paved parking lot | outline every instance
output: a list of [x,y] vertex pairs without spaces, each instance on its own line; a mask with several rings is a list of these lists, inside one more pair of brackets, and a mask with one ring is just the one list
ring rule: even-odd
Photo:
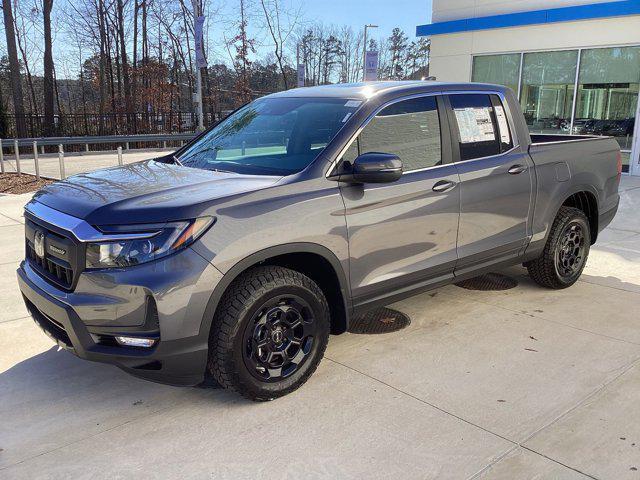
[[411,326],[397,333],[373,336],[349,334],[332,338],[324,361],[308,383],[292,395],[270,403],[254,404],[224,390],[169,387],[137,380],[110,366],[85,362],[55,348],[26,315],[13,273],[23,253],[21,208],[30,196],[0,196],[0,478],[208,478],[251,479],[348,478],[635,479],[640,478],[640,320],[640,181],[624,177],[621,211],[593,249],[584,276],[573,288],[562,291],[543,290],[531,282],[520,267],[507,271],[520,282],[517,288],[501,292],[471,292],[452,285],[393,305],[411,316]]

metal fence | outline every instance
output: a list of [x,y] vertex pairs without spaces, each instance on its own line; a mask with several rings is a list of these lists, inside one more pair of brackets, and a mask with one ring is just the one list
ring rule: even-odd
[[88,152],[91,145],[108,146],[117,145],[118,164],[122,165],[123,161],[122,157],[123,149],[140,148],[149,146],[166,148],[180,146],[194,137],[195,133],[180,133],[178,134],[136,135],[74,137],[48,137],[13,139],[0,139],[0,171],[5,174],[5,151],[12,154],[16,172],[21,174],[21,155],[29,154],[29,160],[33,160],[36,178],[40,179],[39,155],[45,153],[45,148],[49,146],[49,151],[58,151],[60,180],[66,178],[65,165],[65,145],[68,151],[82,149]]
[[[43,115],[27,114],[21,116],[7,115],[7,137],[16,137],[16,122],[23,122],[28,137],[37,138],[48,136],[48,132],[53,132],[55,136],[73,137],[78,136],[101,136],[124,135],[153,134],[193,133],[197,125],[197,115],[192,112],[157,112],[139,113],[72,114],[55,115],[53,126],[48,129]],[[220,112],[205,112],[203,116],[205,127],[214,124],[229,113],[222,111]]]

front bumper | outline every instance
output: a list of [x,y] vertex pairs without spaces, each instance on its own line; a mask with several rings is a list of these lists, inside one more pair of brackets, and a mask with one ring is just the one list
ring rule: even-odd
[[[131,285],[131,291],[139,293],[131,299],[137,306],[141,294],[152,303],[154,310],[150,316],[148,308],[143,318],[128,325],[117,325],[108,315],[102,325],[93,316],[87,321],[87,295],[80,293],[71,294],[60,291],[42,279],[26,260],[17,269],[18,282],[27,308],[38,326],[61,347],[84,359],[115,365],[133,375],[153,381],[175,385],[196,385],[203,382],[208,352],[208,333],[200,329],[208,297],[206,291],[212,291],[221,274],[194,252],[188,252],[199,266],[196,272],[176,272],[173,276],[176,283],[171,284],[167,277],[170,273],[165,269],[149,268],[144,276],[141,272],[125,271],[113,274],[113,288],[115,292],[124,284],[128,286],[133,278],[145,278],[137,285]],[[117,335],[153,337],[160,339],[154,347],[147,349],[121,346],[114,342],[104,341]],[[163,271],[162,283],[158,285],[159,279],[155,276]],[[107,303],[114,300],[106,296],[101,296]],[[90,310],[99,311],[100,305],[94,305]],[[126,301],[119,295],[117,302],[121,304]],[[189,282],[184,281],[187,274],[193,280]],[[175,262],[181,254],[176,254],[171,262]]]

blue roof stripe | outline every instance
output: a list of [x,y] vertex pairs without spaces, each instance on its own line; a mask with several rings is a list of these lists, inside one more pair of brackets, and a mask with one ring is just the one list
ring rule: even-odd
[[514,13],[441,22],[418,26],[416,30],[416,36],[424,36],[471,31],[484,30],[540,24],[623,16],[640,14],[640,0],[624,0],[609,2],[541,10]]

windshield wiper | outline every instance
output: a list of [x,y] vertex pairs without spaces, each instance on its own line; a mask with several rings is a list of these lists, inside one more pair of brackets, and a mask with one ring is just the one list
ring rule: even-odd
[[237,174],[237,172],[230,171],[228,170],[224,170],[213,167],[211,168],[206,168],[207,170],[212,171],[219,173],[230,173]]
[[[211,162],[205,160],[204,164],[195,168],[199,168],[220,173],[228,173],[237,174],[237,172],[226,170],[220,169],[215,167],[209,166]],[[194,153],[193,155],[186,159],[187,162],[192,158],[197,155],[211,151],[215,151],[217,157],[217,152],[225,148],[221,146],[217,145],[212,147],[208,147]],[[175,155],[172,155],[173,162],[181,166],[186,166],[183,162],[178,159]]]

